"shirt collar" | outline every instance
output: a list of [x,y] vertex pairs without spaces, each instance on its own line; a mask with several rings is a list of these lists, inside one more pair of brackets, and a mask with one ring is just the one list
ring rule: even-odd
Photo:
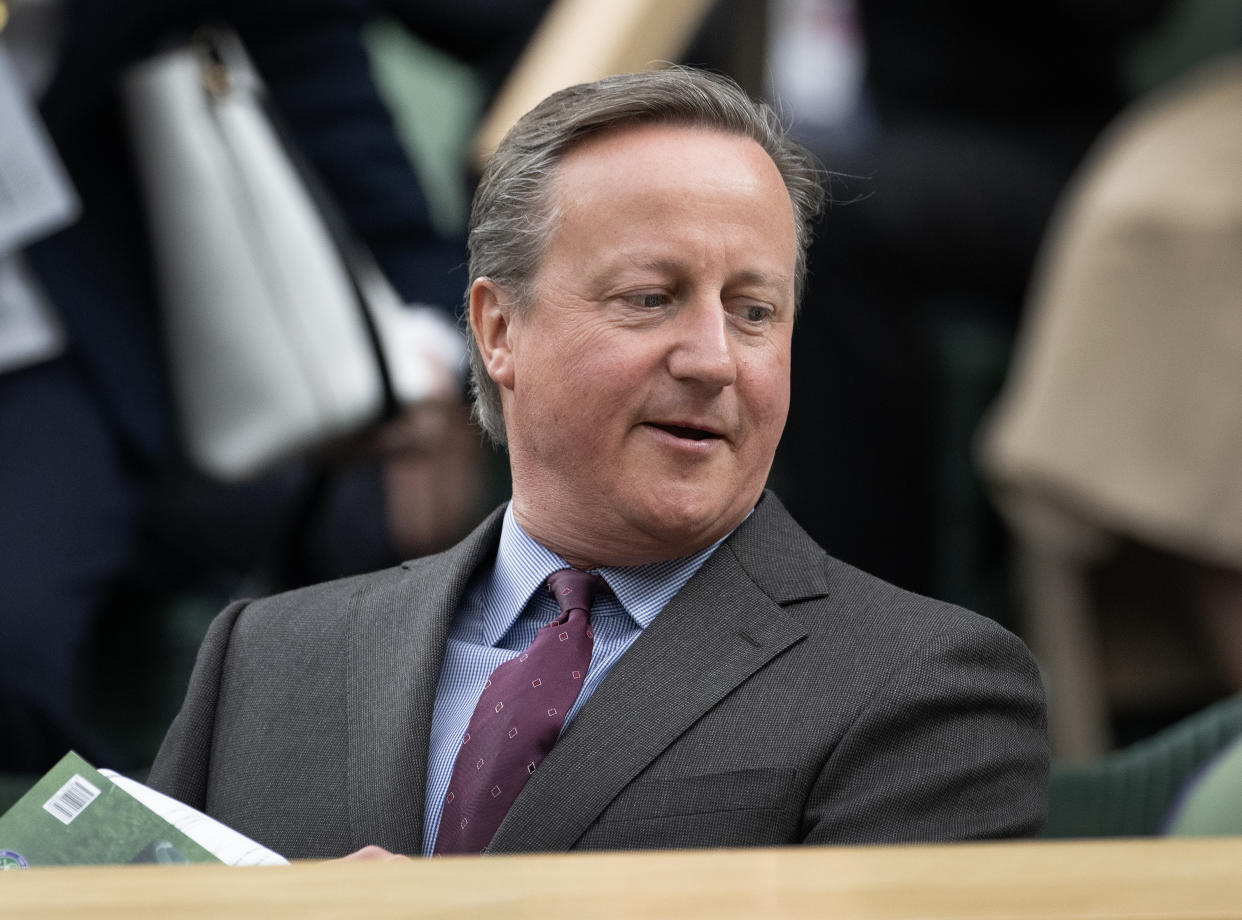
[[[487,606],[483,619],[483,641],[490,645],[497,644],[513,625],[534,593],[542,588],[551,573],[569,565],[564,559],[531,538],[514,519],[511,502],[505,510],[496,561],[493,570]],[[649,564],[623,567],[605,566],[592,570],[602,576],[614,593],[616,601],[641,630],[652,623],[659,612],[698,570],[727,537],[719,541],[691,555]]]

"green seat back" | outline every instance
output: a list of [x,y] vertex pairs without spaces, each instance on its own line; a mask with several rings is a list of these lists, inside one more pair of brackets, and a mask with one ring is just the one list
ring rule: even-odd
[[1165,818],[1183,786],[1200,767],[1242,735],[1242,694],[1213,704],[1162,731],[1096,761],[1082,765],[1054,765],[1051,777],[1049,815],[1043,836],[1053,838],[1153,836],[1161,833]]

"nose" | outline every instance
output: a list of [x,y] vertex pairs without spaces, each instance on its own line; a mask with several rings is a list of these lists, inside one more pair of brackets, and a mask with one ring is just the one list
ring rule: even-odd
[[668,357],[668,365],[671,375],[676,379],[695,382],[712,389],[722,389],[732,384],[737,377],[737,362],[725,309],[718,299],[706,298],[701,302],[692,303],[679,312],[674,326],[674,337]]

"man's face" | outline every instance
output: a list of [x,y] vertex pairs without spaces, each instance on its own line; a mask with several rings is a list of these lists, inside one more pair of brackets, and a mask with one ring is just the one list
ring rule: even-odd
[[485,280],[476,283],[470,308],[489,372],[500,386],[509,443],[515,518],[534,537],[578,566],[639,564],[684,555],[715,542],[742,521],[762,491],[787,414],[796,247],[792,206],[778,170],[759,145],[747,138],[704,129],[652,125],[625,128],[591,139],[566,155],[553,181],[553,195],[560,213],[536,277],[534,303],[521,313],[504,303],[509,295]]

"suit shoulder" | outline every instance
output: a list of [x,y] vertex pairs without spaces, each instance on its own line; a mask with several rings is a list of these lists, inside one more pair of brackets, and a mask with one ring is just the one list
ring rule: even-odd
[[358,601],[389,589],[408,575],[400,567],[386,569],[292,589],[250,601],[239,618],[238,628],[278,630],[284,627],[306,632],[341,623],[348,611],[357,607]]
[[907,622],[918,627],[923,633],[940,630],[974,632],[984,635],[1013,635],[1007,628],[993,619],[953,603],[926,596],[897,586],[832,556],[826,556],[824,562],[825,571],[836,597],[859,610],[861,615],[882,617],[889,622]]
[[823,569],[830,591],[830,596],[868,610],[882,610],[891,615],[909,616],[924,622],[943,621],[947,623],[959,622],[974,623],[978,621],[994,622],[961,606],[900,587],[835,557],[826,554],[823,558]]
[[885,581],[829,554],[799,525],[772,493],[767,493],[755,513],[728,542],[738,562],[761,590],[814,633],[818,624],[837,632],[841,626],[851,624],[858,629],[882,629],[890,636],[907,628],[923,634],[941,629],[992,632],[1003,629],[995,621],[952,604],[911,592]]

